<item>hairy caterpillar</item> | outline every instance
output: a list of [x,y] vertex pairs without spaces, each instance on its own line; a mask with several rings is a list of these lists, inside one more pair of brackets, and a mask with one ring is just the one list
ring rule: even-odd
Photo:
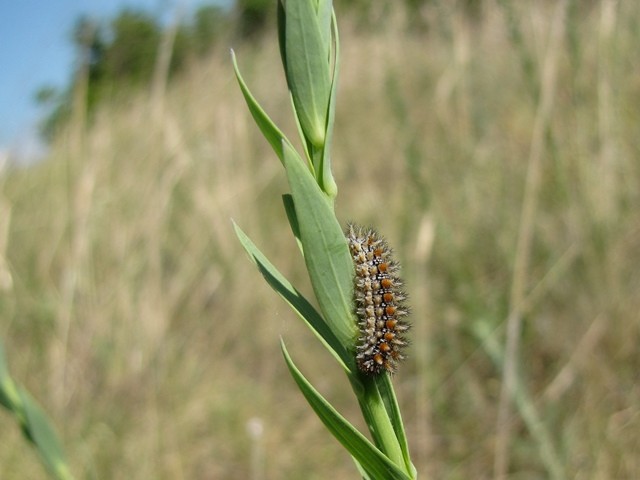
[[355,311],[358,321],[359,333],[356,346],[356,360],[360,371],[369,374],[378,374],[386,370],[390,373],[395,373],[399,362],[405,358],[402,351],[407,344],[405,334],[410,327],[405,318],[409,314],[405,304],[406,296],[400,288],[403,284],[398,276],[399,265],[391,259],[391,251],[385,240],[374,229],[368,229],[349,223],[346,235],[355,268],[354,290],[355,302]]

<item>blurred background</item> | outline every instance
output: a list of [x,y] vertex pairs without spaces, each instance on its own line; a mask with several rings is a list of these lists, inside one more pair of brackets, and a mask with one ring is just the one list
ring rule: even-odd
[[[282,335],[301,370],[344,415],[365,431],[346,378],[318,342],[263,281],[237,242],[230,221],[234,219],[283,273],[306,294],[311,291],[279,198],[288,191],[283,169],[250,117],[232,72],[229,49],[234,47],[246,82],[271,116],[292,139],[296,137],[277,45],[274,0],[211,2],[129,1],[100,7],[100,2],[16,2],[0,7],[2,27],[0,214],[0,332],[12,373],[48,411],[63,439],[72,470],[78,479],[355,479],[353,461],[317,420],[288,374],[278,346]],[[375,226],[391,243],[400,262],[412,309],[412,341],[407,362],[394,378],[419,478],[633,479],[640,473],[640,56],[640,3],[629,0],[512,1],[508,0],[334,0],[341,35],[342,59],[333,152],[338,218]],[[0,411],[1,479],[44,479],[47,475],[8,412]]]

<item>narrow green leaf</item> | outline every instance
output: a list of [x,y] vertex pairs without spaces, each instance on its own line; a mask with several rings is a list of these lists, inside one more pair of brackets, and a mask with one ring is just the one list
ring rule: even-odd
[[334,436],[349,452],[362,467],[372,480],[411,480],[408,476],[404,473],[379,450],[339,413],[335,409],[308,381],[294,364],[282,339],[281,346],[286,363],[296,383],[310,405],[327,428]]
[[251,114],[262,133],[282,162],[283,154],[282,149],[283,141],[290,145],[289,141],[281,130],[275,124],[265,112],[251,93],[240,73],[237,63],[235,53],[231,49],[231,54],[234,71],[241,90]]
[[286,46],[286,15],[285,8],[283,4],[283,0],[277,0],[277,22],[278,42],[281,59],[284,68],[285,74],[287,71]]
[[66,462],[64,452],[56,434],[49,420],[42,409],[28,393],[24,389],[20,389],[20,394],[27,422],[24,431],[34,444],[43,462],[47,468],[56,478],[63,479],[71,478]]
[[9,410],[15,410],[17,404],[19,404],[19,394],[13,380],[11,379],[5,359],[4,348],[0,341],[0,404]]
[[331,27],[333,8],[332,4],[332,0],[318,0],[318,4],[317,13],[319,29],[322,39],[322,44],[330,45],[331,41]]
[[303,247],[301,242],[299,226],[292,197],[289,193],[282,196],[282,197],[285,210],[290,227],[298,245],[298,247],[304,258],[304,252]]
[[333,211],[331,200],[323,193],[295,151],[287,145],[283,145],[283,157],[299,226],[305,261],[316,298],[327,322],[346,350],[353,350],[357,332],[356,323],[353,313],[353,288],[354,268],[345,237]]
[[372,479],[369,475],[355,458],[352,457],[353,460],[359,473],[362,478],[362,480],[372,480]]
[[315,166],[322,190],[331,198],[336,198],[338,191],[337,185],[332,174],[331,165],[331,156],[330,147],[332,143],[334,122],[335,122],[335,117],[336,95],[338,82],[340,59],[339,36],[335,16],[332,16],[332,25],[335,41],[335,55],[334,68],[332,77],[327,122],[325,129],[326,134],[325,143],[325,147],[322,152],[322,161],[320,166]]
[[353,372],[356,368],[353,355],[347,351],[321,316],[302,294],[279,272],[234,221],[234,227],[236,234],[242,245],[269,285],[285,300],[321,341],[330,353],[335,357],[346,372]]
[[3,345],[0,341],[0,403],[10,411],[19,424],[25,438],[33,444],[43,463],[54,478],[61,480],[70,480],[72,477],[67,465],[62,447],[48,417],[34,399],[22,388],[15,383],[10,376],[6,362]]
[[325,142],[325,130],[330,88],[329,50],[330,44],[324,41],[323,36],[320,31],[314,0],[297,0],[284,3],[285,15],[285,66],[287,79],[305,135],[314,146],[321,148]]
[[308,165],[311,171],[316,175],[314,164],[312,157],[313,146],[306,137],[300,122],[300,116],[296,110],[295,102],[294,101],[293,96],[290,91],[290,101],[292,106],[292,110],[298,133],[300,139],[304,149],[304,153],[307,160]]
[[404,458],[406,468],[410,471],[416,469],[411,462],[407,438],[402,419],[400,410],[391,380],[391,376],[387,374],[376,376],[378,388],[394,430]]
[[371,433],[375,443],[381,451],[397,465],[406,468],[407,473],[412,470],[406,467],[403,453],[388,411],[379,389],[377,377],[361,374],[359,373],[357,377],[353,376],[349,378],[355,391],[360,392],[357,396],[363,415]]
[[[517,376],[512,399],[517,406],[520,416],[538,445],[541,459],[548,472],[548,478],[555,479],[562,479],[567,477],[563,460],[560,454],[560,450],[555,444],[553,437],[542,416],[538,411],[532,397],[521,380]],[[489,326],[488,322],[478,320],[472,326],[472,330],[498,370],[504,369],[504,353],[495,333]]]

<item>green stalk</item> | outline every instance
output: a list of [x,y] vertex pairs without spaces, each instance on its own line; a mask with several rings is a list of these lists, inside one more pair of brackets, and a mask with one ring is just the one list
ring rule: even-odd
[[363,374],[356,377],[350,375],[350,380],[355,393],[365,420],[376,445],[398,466],[404,466],[405,462],[402,450],[378,387],[377,382],[375,377],[365,377]]
[[333,131],[339,60],[338,31],[330,0],[281,0],[278,4],[278,20],[280,48],[296,124],[304,150],[300,154],[262,109],[244,82],[233,56],[235,72],[244,97],[257,124],[276,152],[286,171],[290,192],[286,197],[285,207],[291,228],[301,250],[319,309],[319,313],[275,268],[242,231],[236,225],[236,232],[245,249],[270,284],[289,304],[341,365],[348,377],[373,440],[368,439],[344,418],[320,393],[300,371],[282,341],[282,351],[291,375],[309,404],[327,428],[352,456],[362,476],[368,480],[415,480],[417,476],[410,459],[407,441],[398,406],[388,372],[373,376],[359,372],[355,359],[355,339],[357,335],[357,321],[355,317],[354,286],[355,269],[346,238],[334,211],[334,200],[338,190],[331,171],[330,149]]

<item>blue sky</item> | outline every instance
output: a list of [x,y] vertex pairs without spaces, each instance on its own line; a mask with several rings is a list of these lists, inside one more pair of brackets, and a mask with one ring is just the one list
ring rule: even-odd
[[38,120],[43,113],[34,102],[34,93],[43,86],[65,87],[72,69],[74,51],[69,37],[76,19],[81,15],[99,18],[112,16],[126,6],[145,9],[150,12],[170,15],[178,4],[188,8],[211,3],[230,4],[231,0],[19,0],[0,2],[0,151],[10,150],[19,155],[30,153],[34,148]]

